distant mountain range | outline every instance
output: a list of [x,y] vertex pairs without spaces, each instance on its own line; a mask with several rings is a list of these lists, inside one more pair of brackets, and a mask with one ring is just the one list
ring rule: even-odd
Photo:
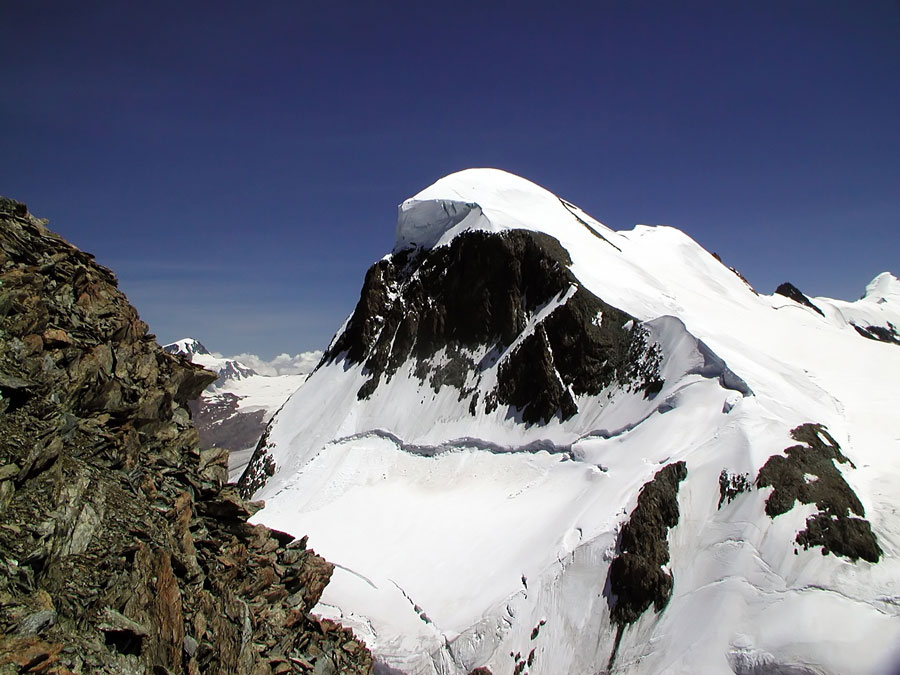
[[315,364],[315,359],[309,359],[307,368],[303,362],[291,374],[273,375],[261,374],[234,358],[228,358],[212,353],[195,338],[184,338],[164,346],[164,350],[171,354],[180,354],[218,375],[216,381],[204,390],[200,397],[189,404],[200,439],[201,448],[221,447],[229,450],[229,480],[237,480],[246,466],[253,451],[268,422],[289,396],[302,386]]

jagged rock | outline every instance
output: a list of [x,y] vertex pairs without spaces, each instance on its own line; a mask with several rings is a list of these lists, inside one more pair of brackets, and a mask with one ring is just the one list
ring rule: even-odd
[[687,475],[686,462],[680,461],[666,466],[655,474],[654,478],[642,487],[638,497],[638,503],[620,532],[618,547],[619,552],[610,565],[609,580],[613,599],[611,613],[613,621],[620,626],[633,622],[652,605],[658,613],[663,610],[672,592],[673,577],[662,568],[669,561],[668,530],[678,524],[679,516],[677,497],[679,484]]
[[23,618],[18,624],[15,631],[16,634],[24,636],[37,635],[50,626],[56,621],[56,612],[52,609],[43,609],[32,613]]
[[49,675],[72,675],[72,671],[59,664],[59,654],[63,648],[63,644],[49,643],[34,637],[16,637],[2,636],[0,640],[0,673],[37,673]]
[[731,474],[724,468],[719,475],[719,498],[717,508],[721,508],[725,502],[730,503],[739,495],[752,490],[752,483],[748,474],[744,473]]
[[635,622],[652,605],[657,613],[664,610],[671,596],[674,582],[672,574],[664,568],[669,561],[668,530],[678,524],[680,515],[677,499],[679,485],[687,476],[686,462],[680,461],[665,466],[656,473],[653,479],[643,485],[638,496],[637,505],[620,531],[617,544],[617,554],[611,562],[608,575],[610,613],[612,621],[618,628],[606,672],[612,671],[625,627]]
[[784,282],[776,288],[775,293],[787,297],[796,302],[812,309],[824,317],[824,314],[820,308],[815,305],[812,301],[795,286],[789,282]]
[[348,630],[310,616],[334,568],[287,535],[245,521],[261,504],[244,502],[225,482],[227,454],[217,449],[200,452],[186,404],[217,376],[163,351],[117,287],[114,275],[53,233],[15,201],[0,198],[0,608],[0,672],[195,673],[270,673],[335,668],[342,672],[372,672],[371,654]]
[[787,512],[798,502],[804,504],[816,504],[819,511],[806,519],[807,528],[797,533],[796,542],[805,548],[821,545],[823,553],[833,552],[855,561],[860,558],[871,563],[878,563],[882,554],[869,522],[864,519],[865,509],[856,494],[843,477],[836,463],[854,465],[842,452],[840,446],[821,424],[806,423],[793,429],[790,436],[800,443],[785,449],[785,455],[775,455],[769,458],[758,474],[756,481],[757,487],[774,487],[766,502],[765,512],[772,518]]
[[[370,397],[382,380],[390,380],[401,364],[413,357],[417,360],[416,375],[424,382],[427,377],[435,391],[445,384],[460,389],[460,399],[474,394],[477,387],[466,387],[470,372],[478,379],[480,372],[494,364],[486,355],[503,353],[518,337],[541,308],[556,300],[561,303],[500,364],[497,388],[482,402],[489,413],[499,402],[519,409],[525,423],[545,422],[555,415],[566,420],[578,411],[574,395],[597,394],[612,383],[653,393],[661,384],[658,378],[659,352],[655,345],[648,344],[646,330],[631,316],[607,304],[582,287],[568,268],[572,260],[557,240],[547,234],[516,229],[501,233],[465,232],[446,245],[430,250],[405,249],[380,260],[368,270],[357,306],[346,327],[323,356],[322,364],[344,358],[351,363],[364,363],[369,377],[358,392],[359,399]],[[485,355],[477,364],[471,356],[477,352]],[[434,361],[440,351],[445,358]],[[473,411],[478,399],[472,398]]]
[[855,324],[851,324],[858,334],[865,338],[882,342],[893,344],[900,345],[900,333],[892,323],[888,322],[886,326],[882,326],[872,325],[862,326]]

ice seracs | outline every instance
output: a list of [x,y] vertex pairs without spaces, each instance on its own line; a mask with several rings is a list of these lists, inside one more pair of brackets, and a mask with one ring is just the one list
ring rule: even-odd
[[[495,673],[628,673],[889,672],[900,635],[900,440],[891,424],[899,402],[900,346],[876,337],[900,324],[896,277],[880,274],[857,303],[811,297],[819,312],[784,295],[761,295],[684,233],[670,227],[641,226],[615,233],[565,200],[523,179],[492,168],[449,175],[400,205],[395,250],[367,272],[359,303],[308,381],[274,417],[240,484],[267,505],[255,518],[278,529],[309,537],[310,545],[338,566],[317,610],[354,628],[385,666],[409,673],[465,674],[482,665]],[[619,600],[610,590],[611,562],[628,553],[627,569],[653,569],[661,593]],[[677,490],[667,490],[668,514],[677,501],[677,519],[653,512],[654,499],[639,499],[665,467],[677,474]],[[624,549],[619,535],[630,517],[639,520]]]

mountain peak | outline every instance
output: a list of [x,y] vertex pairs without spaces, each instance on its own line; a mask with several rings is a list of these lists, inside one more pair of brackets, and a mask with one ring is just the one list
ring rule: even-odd
[[589,216],[577,207],[542,187],[524,178],[498,169],[488,168],[471,168],[445,176],[401,204],[398,209],[395,250],[412,247],[433,248],[447,243],[458,234],[465,231],[482,231],[495,232],[513,229],[521,229],[542,232],[563,240],[585,235],[585,230],[602,237],[614,235],[613,231]]
[[530,195],[534,197],[542,195],[551,199],[556,199],[555,195],[538,185],[518,175],[497,168],[471,168],[452,173],[441,178],[415,195],[412,199],[418,200],[437,199],[454,199],[464,201],[473,201],[505,194],[504,201],[513,201],[518,197]]
[[171,353],[179,353],[186,356],[196,355],[194,354],[209,355],[209,350],[195,338],[187,337],[168,344],[163,347],[166,352]]
[[[881,645],[897,643],[895,626],[887,633],[882,599],[896,594],[884,580],[899,578],[891,527],[881,515],[896,512],[897,439],[891,425],[900,373],[898,281],[890,275],[878,276],[861,303],[809,297],[788,283],[773,295],[758,294],[735,272],[678,229],[648,225],[614,233],[564,199],[520,177],[493,169],[470,169],[443,178],[399,205],[396,248],[368,269],[355,311],[337,333],[315,373],[275,414],[238,485],[244,494],[266,501],[258,521],[301,535],[339,565],[319,607],[327,618],[349,619],[390,672],[440,673],[501,672],[723,672],[799,670],[798,661],[827,672],[875,671]],[[861,627],[854,648],[822,654],[821,644],[842,639],[842,618],[851,614]],[[774,613],[792,623],[791,635],[758,632]],[[815,614],[828,620],[827,629],[795,619]]]
[[863,298],[874,300],[877,302],[885,302],[891,300],[900,301],[900,280],[896,276],[889,272],[882,272],[873,279],[866,287]]

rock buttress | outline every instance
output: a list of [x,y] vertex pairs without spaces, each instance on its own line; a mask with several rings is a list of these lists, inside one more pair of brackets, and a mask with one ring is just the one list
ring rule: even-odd
[[668,530],[678,524],[680,514],[677,499],[679,485],[687,475],[686,462],[680,461],[666,466],[656,473],[653,479],[642,487],[638,497],[637,505],[622,528],[619,539],[619,553],[612,561],[609,574],[610,588],[614,600],[611,609],[612,620],[620,626],[633,622],[652,605],[657,613],[664,609],[671,595],[673,582],[672,575],[663,568],[669,561]]
[[[565,420],[577,412],[576,395],[598,393],[613,383],[631,389],[658,390],[659,349],[647,342],[647,331],[629,315],[609,305],[582,287],[569,268],[572,259],[556,239],[543,233],[516,230],[500,233],[470,232],[459,235],[450,244],[430,250],[407,249],[384,258],[368,270],[355,312],[323,357],[323,365],[343,358],[353,364],[364,364],[368,379],[357,393],[360,400],[371,396],[382,381],[389,381],[401,365],[413,358],[416,375],[437,389],[446,384],[460,389],[460,399],[471,397],[474,411],[478,377],[495,363],[489,355],[499,356],[523,334],[541,309],[554,302],[561,303],[500,362],[497,388],[482,399],[488,413],[499,403],[517,408],[526,424],[546,422],[555,416]],[[445,357],[438,363],[433,361],[440,352]]]
[[859,498],[842,476],[837,464],[853,464],[842,452],[840,446],[821,424],[806,423],[793,429],[790,436],[799,443],[784,450],[785,455],[773,455],[758,472],[756,483],[759,488],[772,487],[773,491],[766,500],[766,514],[774,518],[791,510],[796,503],[815,504],[819,511],[806,519],[806,528],[797,534],[795,541],[805,549],[816,546],[822,547],[822,554],[832,552],[854,561],[860,559],[877,564],[882,553],[869,522],[864,518],[865,510]]

